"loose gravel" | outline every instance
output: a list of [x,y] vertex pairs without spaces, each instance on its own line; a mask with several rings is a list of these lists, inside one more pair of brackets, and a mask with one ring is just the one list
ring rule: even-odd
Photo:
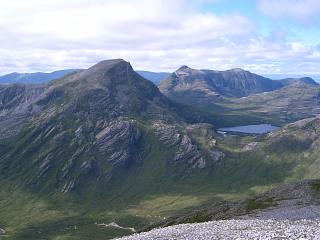
[[222,239],[229,240],[234,239],[241,240],[254,239],[258,240],[281,239],[297,239],[301,240],[310,239],[320,240],[320,219],[315,220],[301,220],[293,221],[285,220],[281,221],[277,220],[232,220],[214,221],[202,223],[190,224],[184,224],[163,228],[155,229],[151,231],[120,238],[122,240],[155,240],[159,239],[168,240],[211,240]]
[[309,219],[307,220],[316,219],[320,219],[320,207],[319,205],[315,205],[303,206],[295,205],[297,206],[289,206],[278,208],[271,208],[264,211],[260,211],[260,212],[254,215],[254,218],[264,220],[268,219],[287,220],[294,220]]

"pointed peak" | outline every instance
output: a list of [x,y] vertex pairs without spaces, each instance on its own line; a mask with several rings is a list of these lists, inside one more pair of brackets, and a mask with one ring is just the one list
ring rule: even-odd
[[108,60],[104,60],[99,62],[88,69],[89,70],[93,69],[97,70],[102,69],[108,69],[113,67],[117,65],[130,65],[130,63],[125,61],[126,60],[120,59],[112,59]]
[[234,68],[226,71],[239,72],[245,72],[247,71],[241,68]]
[[311,84],[318,85],[318,84],[313,78],[309,77],[301,77],[303,78],[298,78],[303,82]]
[[178,69],[176,70],[179,71],[183,71],[191,69],[191,67],[190,69],[187,65],[183,65]]
[[87,82],[97,82],[105,82],[107,78],[114,76],[117,74],[125,72],[128,74],[134,72],[132,67],[131,67],[130,63],[122,59],[113,59],[109,60],[106,60],[99,62],[96,64],[87,69],[77,72],[68,77],[59,79],[53,81],[53,84],[57,85],[58,84],[63,84],[71,82],[77,82],[83,84],[87,84]]
[[200,71],[199,70],[193,69],[185,65],[182,66],[173,73],[175,74],[179,74],[177,75],[183,74],[181,75],[190,74]]

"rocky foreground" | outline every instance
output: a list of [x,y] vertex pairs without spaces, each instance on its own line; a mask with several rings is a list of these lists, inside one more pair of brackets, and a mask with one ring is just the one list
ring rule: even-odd
[[120,238],[122,240],[146,240],[163,239],[170,240],[168,239],[181,240],[190,239],[194,240],[233,239],[313,239],[320,239],[320,219],[316,220],[306,220],[290,221],[286,220],[282,221],[274,220],[230,220],[216,221],[194,224],[184,224],[156,229],[149,232],[131,235],[131,236]]

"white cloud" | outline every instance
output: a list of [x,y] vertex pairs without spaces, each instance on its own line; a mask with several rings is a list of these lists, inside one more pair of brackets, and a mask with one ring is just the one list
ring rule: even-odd
[[320,0],[259,0],[258,5],[259,9],[265,14],[274,17],[281,18],[285,17],[289,17],[305,21],[314,16],[320,13]]
[[159,71],[172,71],[184,64],[197,68],[225,69],[235,67],[243,67],[262,72],[274,72],[274,67],[288,71],[296,67],[303,58],[308,60],[306,70],[314,69],[315,50],[298,42],[285,42],[285,37],[278,37],[279,41],[259,37],[254,22],[238,13],[233,13],[226,15],[217,15],[210,13],[202,13],[199,9],[200,3],[220,0],[121,0],[31,0],[27,1],[13,0],[0,0],[0,73],[15,71],[25,72],[34,71],[49,71],[65,68],[85,68],[103,59],[116,58],[123,58],[130,61],[134,68]]

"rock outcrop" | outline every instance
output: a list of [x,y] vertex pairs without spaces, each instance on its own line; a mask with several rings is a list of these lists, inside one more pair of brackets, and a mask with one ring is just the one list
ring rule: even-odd
[[206,166],[206,162],[202,153],[198,150],[197,146],[193,143],[190,137],[186,134],[180,133],[177,127],[173,125],[167,124],[161,121],[153,122],[153,127],[155,131],[155,134],[159,137],[160,141],[161,141],[169,147],[176,147],[177,150],[173,159],[175,161],[179,161],[186,162],[192,166],[192,168],[203,168]]

